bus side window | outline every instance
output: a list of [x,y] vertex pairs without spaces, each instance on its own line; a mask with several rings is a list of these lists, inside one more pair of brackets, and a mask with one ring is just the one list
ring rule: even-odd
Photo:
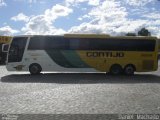
[[79,40],[77,39],[70,39],[69,44],[70,42],[69,47],[70,50],[75,50],[79,48]]

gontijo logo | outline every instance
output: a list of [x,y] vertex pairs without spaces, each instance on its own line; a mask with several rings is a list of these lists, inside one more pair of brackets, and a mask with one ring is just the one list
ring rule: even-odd
[[115,57],[113,58],[120,57],[118,58],[123,57],[124,57],[124,53],[122,52],[86,52],[86,56],[89,57]]

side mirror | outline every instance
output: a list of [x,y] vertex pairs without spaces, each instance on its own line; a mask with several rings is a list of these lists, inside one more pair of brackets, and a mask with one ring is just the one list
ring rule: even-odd
[[9,50],[9,44],[3,44],[2,47],[2,52],[8,52]]

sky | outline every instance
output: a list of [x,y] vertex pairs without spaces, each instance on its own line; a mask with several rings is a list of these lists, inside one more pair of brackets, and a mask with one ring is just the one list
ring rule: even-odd
[[115,36],[120,35],[124,35],[129,32],[133,33],[137,33],[141,28],[145,27],[150,31],[152,35],[160,38],[160,0],[0,0],[0,35],[40,35],[56,35],[68,33],[88,33],[105,34],[109,34]]

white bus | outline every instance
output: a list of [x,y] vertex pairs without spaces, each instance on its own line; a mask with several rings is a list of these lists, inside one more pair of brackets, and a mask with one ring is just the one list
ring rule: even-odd
[[61,72],[109,72],[115,75],[123,73],[130,75],[135,72],[141,72],[156,71],[158,67],[158,62],[157,58],[158,54],[158,48],[157,39],[153,37],[111,37],[107,35],[85,34],[67,34],[63,36],[42,36],[38,35],[34,36],[19,36],[13,37],[12,41],[9,48],[6,65],[8,71],[28,71],[32,74],[37,74],[43,71],[48,72],[50,71]]

